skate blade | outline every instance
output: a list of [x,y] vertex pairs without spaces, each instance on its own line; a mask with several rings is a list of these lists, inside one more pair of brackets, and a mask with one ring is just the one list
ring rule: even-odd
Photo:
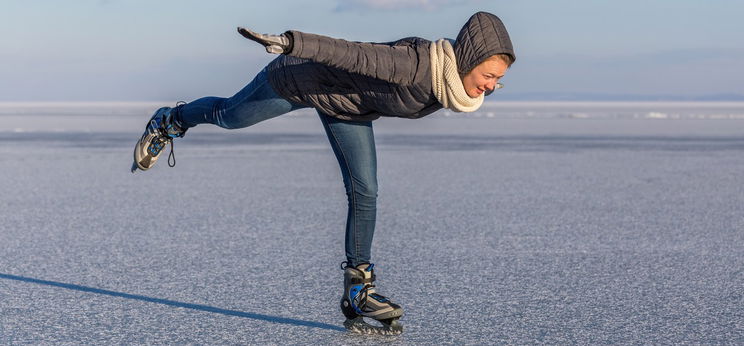
[[388,323],[380,321],[383,326],[377,326],[369,324],[361,317],[357,317],[353,319],[347,319],[344,323],[344,327],[349,331],[360,334],[373,335],[400,335],[403,331],[403,325],[399,323],[397,319],[395,319]]
[[131,169],[131,173],[135,173],[138,169],[138,166],[136,162],[133,162]]

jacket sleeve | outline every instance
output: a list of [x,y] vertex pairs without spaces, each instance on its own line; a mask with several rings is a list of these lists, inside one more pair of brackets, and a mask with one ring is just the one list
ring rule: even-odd
[[392,46],[387,44],[355,42],[292,30],[285,33],[292,36],[293,45],[287,55],[305,59],[343,70],[351,73],[355,73],[397,84],[405,85],[413,83],[417,71],[419,55],[414,47],[406,46]]

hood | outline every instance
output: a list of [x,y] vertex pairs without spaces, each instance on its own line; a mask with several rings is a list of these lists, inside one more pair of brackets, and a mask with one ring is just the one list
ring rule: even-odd
[[454,47],[453,46],[458,66],[458,72],[465,74],[492,55],[501,54],[510,54],[514,59],[516,58],[509,35],[502,21],[496,16],[490,13],[484,12],[477,12],[469,18],[458,34]]

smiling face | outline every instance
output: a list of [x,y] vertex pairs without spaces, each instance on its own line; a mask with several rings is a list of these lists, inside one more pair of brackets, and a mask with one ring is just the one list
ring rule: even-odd
[[472,98],[476,98],[487,90],[493,90],[498,82],[504,75],[509,66],[503,59],[494,56],[487,59],[478,65],[465,75],[462,78],[463,85],[467,94]]

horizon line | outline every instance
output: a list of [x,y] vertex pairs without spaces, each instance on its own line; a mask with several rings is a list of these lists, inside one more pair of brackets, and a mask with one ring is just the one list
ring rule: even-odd
[[[579,102],[584,103],[730,103],[737,104],[744,103],[744,98],[740,99],[546,99],[506,98],[500,99],[483,100],[486,104],[497,103],[524,103],[528,102],[547,103],[575,103]],[[100,100],[92,101],[87,101],[73,100],[69,101],[49,100],[27,101],[6,101],[0,100],[0,106],[49,106],[60,105],[71,106],[75,105],[84,106],[105,106],[128,105],[139,105],[143,106],[175,104],[176,101],[145,101],[141,100],[119,101],[104,101]]]

